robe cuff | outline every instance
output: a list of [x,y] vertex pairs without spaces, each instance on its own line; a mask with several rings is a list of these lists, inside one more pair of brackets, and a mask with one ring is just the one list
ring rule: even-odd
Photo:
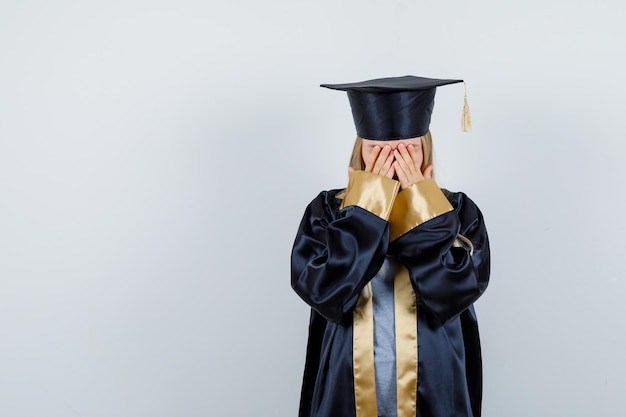
[[397,194],[400,187],[400,183],[392,179],[365,171],[359,170],[349,173],[349,183],[342,201],[341,207],[342,209],[349,206],[358,206],[370,212],[387,221],[388,220]]
[[392,241],[425,222],[435,217],[453,210],[452,206],[434,180],[425,180],[412,185],[401,191],[395,200],[394,205],[389,218],[390,226],[390,241]]

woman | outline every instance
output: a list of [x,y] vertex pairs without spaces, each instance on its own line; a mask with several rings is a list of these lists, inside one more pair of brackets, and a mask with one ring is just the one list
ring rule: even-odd
[[347,189],[321,192],[306,209],[292,251],[292,288],[312,307],[299,417],[479,417],[481,408],[482,380],[480,344],[473,304],[484,291],[489,280],[489,248],[487,234],[479,208],[464,194],[441,191],[432,178],[432,149],[429,127],[436,87],[463,81],[405,76],[323,87],[347,91],[358,135],[351,162]]

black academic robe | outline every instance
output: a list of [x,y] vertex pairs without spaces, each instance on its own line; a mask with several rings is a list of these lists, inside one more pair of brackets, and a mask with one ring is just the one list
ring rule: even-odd
[[[299,413],[299,417],[355,417],[352,315],[362,290],[377,272],[388,254],[394,256],[408,271],[417,302],[418,317],[417,322],[418,348],[416,417],[479,417],[481,412],[482,380],[481,352],[476,316],[472,305],[486,288],[489,277],[489,247],[487,234],[481,213],[478,208],[465,194],[443,191],[453,209],[416,226],[390,243],[388,221],[359,206],[341,208],[341,201],[337,196],[339,190],[321,192],[307,207],[296,237],[292,254],[292,287],[311,308],[309,335]],[[474,250],[454,244],[459,233],[472,242]]]

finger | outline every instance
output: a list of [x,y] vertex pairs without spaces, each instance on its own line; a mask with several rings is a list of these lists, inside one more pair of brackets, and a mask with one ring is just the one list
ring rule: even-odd
[[[380,152],[374,164],[372,171],[374,174],[384,175],[389,166],[389,165],[384,166],[387,163],[389,155],[391,151],[391,147],[389,145],[385,145]],[[381,173],[384,168],[386,170]]]
[[366,171],[371,172],[372,172],[375,163],[382,149],[380,146],[374,146],[371,153],[370,152],[369,160],[364,162],[366,162]]
[[370,155],[369,160],[365,161],[366,167],[365,166],[365,171],[372,172],[375,162],[377,159],[381,151],[381,147],[379,146],[375,146],[372,150],[372,151]]
[[382,171],[381,176],[383,172],[385,176],[386,176],[388,172],[392,169],[392,165],[394,161],[395,157],[393,153],[394,152],[390,150],[389,154],[381,170]]
[[[403,143],[400,143],[396,151],[401,155],[401,159],[404,163],[403,169],[405,169],[409,175],[413,173],[415,169],[413,158],[409,151],[407,146]],[[398,159],[400,158],[395,158]]]
[[396,149],[394,152],[395,158],[396,160],[399,164],[399,168],[402,170],[406,172],[406,174],[410,175],[411,171],[409,164],[409,163],[413,164],[409,157],[409,159],[405,159],[405,158],[400,151]]
[[399,162],[397,159],[393,164],[394,169],[398,177],[402,189],[406,188],[409,180],[408,177],[404,171],[401,167]]
[[425,179],[432,179],[432,175],[433,165],[428,165],[424,170],[423,175]]
[[356,171],[354,167],[350,166],[349,168],[349,172],[355,172]]
[[393,179],[393,178],[395,174],[395,168],[393,164],[393,162],[390,168],[387,172],[385,176],[388,178]]
[[415,168],[420,171],[423,161],[423,152],[421,146],[416,146],[412,144],[407,147]]

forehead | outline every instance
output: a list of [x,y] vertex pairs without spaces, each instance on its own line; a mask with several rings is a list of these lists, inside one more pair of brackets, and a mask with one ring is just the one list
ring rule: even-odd
[[362,139],[363,143],[363,146],[371,147],[376,146],[384,147],[385,145],[389,145],[393,148],[399,144],[403,143],[407,145],[410,144],[417,145],[421,143],[421,137],[416,137],[412,138],[397,140],[388,140],[386,141],[378,140]]

